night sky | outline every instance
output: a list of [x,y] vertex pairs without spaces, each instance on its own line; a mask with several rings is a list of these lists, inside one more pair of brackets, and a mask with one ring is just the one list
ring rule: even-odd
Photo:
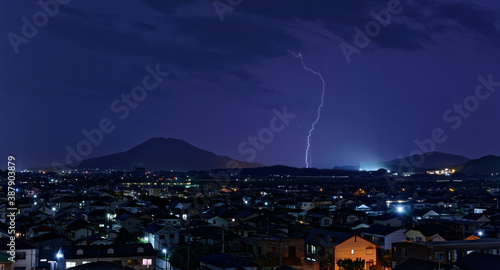
[[[68,147],[74,149],[86,138],[82,131],[100,128],[105,131],[102,138],[84,157],[95,157],[126,150],[153,137],[168,137],[181,139],[203,149],[240,160],[256,161],[267,165],[282,164],[304,168],[308,133],[317,116],[322,94],[322,80],[311,71],[320,73],[325,83],[324,101],[320,118],[310,136],[310,166],[320,168],[389,160],[419,149],[415,142],[434,139],[437,151],[464,155],[471,158],[500,153],[500,82],[500,3],[494,0],[430,1],[387,0],[365,1],[288,1],[222,0],[218,1],[60,0],[40,0],[49,3],[45,9],[35,1],[0,1],[0,60],[0,120],[2,124],[0,131],[0,168],[5,169],[9,153],[17,156],[18,169],[38,165],[48,165],[55,161],[64,163]],[[251,146],[248,136],[256,136],[259,146]],[[308,70],[303,68],[298,53],[302,55]]]

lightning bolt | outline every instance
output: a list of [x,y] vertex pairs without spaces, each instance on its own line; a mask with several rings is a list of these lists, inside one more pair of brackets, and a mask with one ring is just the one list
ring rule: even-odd
[[310,155],[311,138],[312,134],[314,131],[316,125],[319,121],[321,116],[321,108],[323,107],[324,103],[324,97],[326,85],[321,73],[318,72],[313,70],[306,66],[301,53],[294,53],[289,50],[288,51],[293,57],[298,58],[299,58],[301,62],[304,69],[310,72],[319,77],[322,83],[322,87],[321,100],[320,104],[317,110],[317,115],[315,120],[312,124],[307,137],[307,145],[306,149],[305,158],[306,168],[309,168],[312,163],[311,154]]

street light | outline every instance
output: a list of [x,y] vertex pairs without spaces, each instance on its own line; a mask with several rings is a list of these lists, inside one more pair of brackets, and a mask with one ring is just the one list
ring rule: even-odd
[[398,206],[397,208],[397,212],[400,213],[401,213],[405,210],[404,209],[402,206]]
[[167,270],[167,251],[168,250],[164,249],[161,251],[164,253],[165,261],[165,270]]

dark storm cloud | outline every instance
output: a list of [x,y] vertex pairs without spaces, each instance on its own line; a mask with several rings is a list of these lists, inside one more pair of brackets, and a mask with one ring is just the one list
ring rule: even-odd
[[402,49],[409,50],[416,50],[423,49],[429,44],[433,43],[431,36],[427,33],[423,31],[417,29],[413,29],[404,24],[392,24],[379,33],[381,34],[374,39],[375,43],[384,48]]
[[178,8],[185,5],[196,2],[196,0],[171,0],[167,1],[163,0],[139,0],[139,2],[143,3],[151,8],[155,11],[164,13],[169,14],[175,13],[177,9]]
[[256,60],[256,57],[275,57],[287,53],[286,49],[290,48],[292,49],[296,48],[300,45],[301,41],[292,36],[279,27],[265,21],[259,22],[252,21],[248,18],[242,18],[229,23],[222,23],[211,18],[179,18],[174,21],[177,26],[177,28],[174,34],[179,35],[185,35],[194,37],[195,43],[200,49],[212,53],[220,54],[237,61],[242,60],[247,61]]
[[448,5],[442,4],[435,7],[435,15],[438,17],[451,20],[457,23],[462,27],[463,31],[467,31],[479,34],[484,37],[493,38],[498,38],[499,31],[495,24],[498,23],[498,15],[492,11],[475,4],[463,3],[456,3]]
[[[386,9],[389,0],[296,1],[284,0],[263,1],[245,0],[225,15],[222,23],[210,0],[168,0],[90,1],[71,1],[41,29],[36,37],[21,45],[19,54],[15,54],[5,36],[10,30],[20,34],[24,16],[31,17],[40,7],[35,3],[8,1],[1,3],[0,15],[5,21],[0,27],[4,40],[1,45],[3,62],[0,84],[3,89],[8,89],[0,117],[14,129],[24,131],[14,137],[2,131],[8,142],[0,146],[0,152],[5,153],[13,145],[32,158],[33,166],[65,158],[64,146],[82,140],[81,129],[94,127],[99,119],[110,116],[109,103],[138,84],[145,73],[144,66],[159,63],[172,74],[132,115],[126,124],[117,122],[117,130],[98,150],[102,155],[136,144],[140,138],[156,135],[198,141],[212,151],[237,157],[236,145],[251,132],[257,131],[268,121],[273,109],[288,106],[290,113],[300,114],[296,124],[292,125],[269,146],[275,149],[258,157],[269,164],[282,163],[302,166],[304,140],[319,103],[320,87],[318,79],[303,69],[298,60],[289,55],[287,50],[302,53],[308,66],[323,73],[327,84],[324,112],[313,137],[313,158],[320,167],[330,166],[335,155],[337,165],[356,164],[369,149],[372,131],[377,130],[390,158],[394,158],[398,150],[410,148],[420,129],[426,131],[443,124],[440,117],[445,109],[454,103],[449,97],[470,95],[465,85],[474,85],[478,74],[488,75],[497,68],[498,54],[495,50],[499,34],[497,10],[459,1],[401,0],[402,12],[392,16],[390,24],[381,31],[358,57],[355,65],[346,65],[338,46],[343,41],[352,43],[356,27],[362,28],[373,19],[369,11]],[[408,119],[397,137],[380,129],[380,121],[401,124],[400,118]],[[454,134],[456,142],[447,149],[472,156],[481,150],[462,150],[462,145],[470,145],[459,135]],[[494,127],[483,133],[463,127],[463,134],[498,134]],[[472,49],[478,46],[493,48],[487,53]],[[32,102],[26,111],[17,110],[27,101]],[[323,146],[315,140],[321,137],[330,138]],[[18,111],[18,119],[8,119],[11,111]],[[398,109],[372,104],[385,104],[388,100]],[[475,119],[487,119],[479,110]],[[42,132],[30,135],[33,126]],[[234,135],[219,134],[220,130],[227,130]],[[432,105],[419,106],[423,101]],[[144,121],[155,124],[145,126]],[[426,117],[419,116],[424,110]]]
[[113,14],[107,13],[94,13],[86,12],[67,6],[60,6],[61,11],[75,18],[78,18],[84,20],[88,23],[98,25],[109,25],[107,26],[113,25],[113,23],[111,19],[115,17]]
[[154,26],[147,23],[140,22],[136,22],[134,25],[141,29],[146,30],[154,31],[156,30],[156,26],[155,28]]
[[[373,42],[384,48],[412,50],[420,50],[433,43],[432,35],[455,30],[448,20],[454,21],[462,27],[461,31],[471,34],[479,34],[484,37],[493,38],[499,34],[495,23],[499,20],[496,13],[476,4],[462,3],[454,3],[443,1],[401,1],[400,2],[404,9],[401,14],[394,15],[389,26],[381,31],[380,35],[373,39]],[[318,21],[335,34],[347,41],[352,41],[354,35],[353,27],[363,28],[368,21],[373,20],[370,11],[379,11],[386,8],[387,4],[391,0],[363,1],[359,0],[349,1],[311,1],[306,4],[300,1],[288,1],[257,2],[245,3],[238,7],[238,12],[262,16],[272,20],[276,19],[290,21],[302,20],[307,21]]]

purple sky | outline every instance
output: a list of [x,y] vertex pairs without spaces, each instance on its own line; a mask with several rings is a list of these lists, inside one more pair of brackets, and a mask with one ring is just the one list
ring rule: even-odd
[[[321,81],[288,52],[301,53],[306,65],[323,76],[326,86],[321,117],[311,137],[311,166],[321,168],[389,160],[401,155],[406,156],[418,148],[413,141],[431,138],[434,128],[442,129],[447,140],[436,144],[436,150],[475,158],[489,154],[500,155],[499,92],[479,86],[478,76],[500,82],[500,4],[496,1],[407,1],[330,1],[231,1],[235,6],[219,15],[211,1],[151,1],[141,0],[89,1],[61,0],[57,10],[48,17],[36,1],[0,1],[0,53],[0,87],[2,94],[0,101],[0,158],[13,154],[17,157],[19,170],[29,166],[50,164],[54,161],[64,162],[68,147],[75,149],[85,137],[81,131],[97,128],[102,119],[110,119],[114,130],[103,135],[102,142],[94,146],[85,157],[94,157],[126,150],[152,137],[170,137],[185,140],[200,148],[241,160],[252,159],[267,165],[281,164],[304,167],[307,135],[316,116],[321,94]],[[339,45],[355,46],[355,26],[364,31],[366,24],[380,28],[367,45],[351,55],[349,64]],[[139,93],[147,93],[127,115],[117,109],[125,104],[120,101],[122,95],[130,95],[135,86],[142,86],[146,75],[149,85],[155,84],[156,88]],[[269,131],[276,110],[282,111],[285,106],[288,113],[296,116],[285,126],[275,121],[271,139]],[[260,134],[267,140],[252,157],[248,137]],[[388,13],[388,5],[394,9],[386,27],[375,22],[372,13]],[[159,83],[148,76],[147,66],[156,69],[170,73]],[[24,24],[23,17],[32,23],[34,13],[38,26],[34,35]],[[465,103],[462,114],[453,105]],[[110,106],[118,99],[113,111]]]

